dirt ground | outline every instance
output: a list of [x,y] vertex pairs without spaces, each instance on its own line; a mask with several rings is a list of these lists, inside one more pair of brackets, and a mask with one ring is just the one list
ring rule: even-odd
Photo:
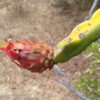
[[[69,35],[74,26],[83,21],[87,13],[80,10],[80,12],[78,11],[64,9],[57,7],[54,6],[50,0],[29,0],[27,3],[27,0],[24,0],[24,3],[18,2],[16,1],[18,0],[13,0],[13,2],[10,1],[12,0],[1,0],[0,3],[0,39],[2,40],[6,38],[19,39],[24,38],[41,40],[53,46],[57,44],[58,41]],[[66,88],[61,84],[55,81],[50,78],[56,76],[55,72],[51,71],[45,71],[44,73],[40,74],[36,73],[32,73],[26,70],[18,68],[14,63],[10,61],[10,59],[3,54],[1,52],[0,56],[4,58],[1,59],[0,66],[0,100],[80,100],[80,98],[76,96],[76,95],[72,93]],[[83,52],[82,54],[72,59],[66,63],[62,64],[58,64],[65,72],[68,77],[66,77],[70,80],[71,84],[75,79],[77,79],[80,74],[88,64],[88,63],[85,58],[85,54]]]

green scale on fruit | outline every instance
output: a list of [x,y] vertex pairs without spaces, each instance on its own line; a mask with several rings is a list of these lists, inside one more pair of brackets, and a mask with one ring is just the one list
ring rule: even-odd
[[57,44],[55,48],[54,49],[54,62],[57,63],[62,63],[68,61],[68,60],[82,52],[87,46],[96,40],[100,38],[100,9],[99,9],[92,15],[91,19],[80,24],[75,27],[69,36]]

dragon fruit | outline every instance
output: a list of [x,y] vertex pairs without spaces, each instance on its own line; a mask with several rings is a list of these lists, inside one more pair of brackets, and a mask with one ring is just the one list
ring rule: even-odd
[[10,42],[12,41],[8,42],[7,43],[7,44],[3,46],[1,46],[1,50],[7,54],[12,60],[12,61],[16,63],[19,67],[27,69],[33,72],[41,72],[49,68],[50,69],[52,69],[54,63],[53,62],[53,51],[52,47],[45,44],[41,42],[32,41],[28,40],[18,40],[20,41]]

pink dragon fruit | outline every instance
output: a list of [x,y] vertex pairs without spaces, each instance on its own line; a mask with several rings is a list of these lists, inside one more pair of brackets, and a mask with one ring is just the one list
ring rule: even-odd
[[52,69],[53,65],[54,65],[53,60],[53,50],[51,46],[48,46],[48,45],[41,42],[39,42],[27,40],[23,39],[25,40],[21,40],[13,42],[7,42],[7,44],[6,45],[2,47],[2,46],[0,47],[2,51],[8,55],[12,60],[12,61],[16,63],[19,67],[27,69],[33,72],[41,72],[49,68],[50,69]]

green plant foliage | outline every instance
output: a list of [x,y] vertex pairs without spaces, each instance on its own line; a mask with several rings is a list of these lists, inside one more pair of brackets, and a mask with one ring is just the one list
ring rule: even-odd
[[96,69],[96,67],[92,67],[88,68],[82,76],[77,80],[78,86],[78,90],[84,92],[85,94],[86,95],[90,97],[91,99],[95,98],[100,97],[100,89],[99,91],[100,85],[100,78],[95,75]]
[[[88,48],[87,51],[90,53],[88,54],[92,53],[92,57],[96,57],[100,58],[99,56],[100,54],[100,43],[96,42],[92,43]],[[90,51],[91,52],[89,52],[89,51]]]
[[94,43],[93,43],[88,47],[87,52],[89,53],[87,57],[89,60],[90,58],[91,66],[92,67],[88,67],[85,71],[81,77],[80,75],[80,78],[76,81],[78,90],[85,93],[85,95],[86,95],[92,99],[93,100],[98,100],[96,99],[100,98],[100,73],[99,75],[100,71],[100,66],[99,68],[100,64],[99,66],[100,62],[100,43],[96,42]]

